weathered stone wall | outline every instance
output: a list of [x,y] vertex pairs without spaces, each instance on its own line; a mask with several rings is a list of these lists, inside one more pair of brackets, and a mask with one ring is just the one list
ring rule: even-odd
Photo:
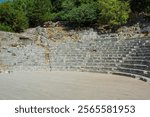
[[150,51],[150,42],[149,37],[145,38],[128,39],[124,39],[120,38],[119,34],[116,33],[112,34],[108,34],[98,35],[98,33],[92,29],[77,31],[72,30],[68,31],[62,28],[48,28],[44,28],[38,27],[35,29],[31,29],[22,34],[18,34],[10,33],[0,32],[0,71],[26,71],[37,70],[60,71],[84,71],[89,72],[110,73],[121,74],[133,76],[148,81],[150,76],[150,61],[149,63],[150,57],[149,53]]

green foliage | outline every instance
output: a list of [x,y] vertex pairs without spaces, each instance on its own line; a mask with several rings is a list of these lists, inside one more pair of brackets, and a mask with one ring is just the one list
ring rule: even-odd
[[130,3],[132,11],[135,12],[143,12],[150,13],[150,0],[131,0],[131,3]]
[[126,23],[126,22],[129,17],[130,9],[129,4],[128,2],[124,2],[119,0],[99,0],[100,17],[100,22],[105,24],[114,25],[119,25],[125,23]]
[[51,1],[49,0],[41,0],[43,1],[39,0],[34,0],[29,4],[31,4],[30,6],[32,7],[28,8],[27,15],[29,19],[29,24],[32,26],[36,26],[40,25],[44,22],[48,20],[49,20],[49,15],[51,14],[52,4],[51,6]]
[[53,12],[57,12],[56,13],[61,11],[62,9],[62,2],[65,0],[51,0],[52,8]]
[[83,24],[87,23],[96,22],[98,15],[98,11],[97,7],[98,8],[96,4],[95,3],[91,4],[90,3],[86,4],[82,4],[78,7],[74,7],[68,12],[69,13],[65,15],[66,20],[69,20],[71,22],[75,22],[79,24]]
[[0,23],[0,29],[1,31],[5,31],[12,32],[13,31],[10,26],[5,25],[5,24]]
[[76,7],[75,5],[75,1],[73,0],[64,0],[62,3],[62,9],[65,11],[70,10]]
[[0,23],[2,23],[8,26],[10,26],[13,31],[18,32],[22,32],[22,31],[30,26],[30,27],[34,27],[40,25],[46,21],[51,20],[51,11],[52,7],[51,0],[17,0],[13,0],[13,1],[1,3],[0,6]]
[[58,7],[62,9],[54,15],[52,15],[56,17],[53,17],[55,21],[56,20],[60,20],[73,22],[79,24],[79,25],[87,23],[96,22],[98,15],[98,7],[95,1],[96,0],[62,0],[61,2],[61,6]]
[[99,22],[101,24],[116,25],[120,25],[126,22],[129,17],[130,10],[131,8],[133,12],[145,12],[150,13],[150,0],[6,0],[4,3],[0,3],[0,28],[1,30],[10,31],[20,32],[29,27],[34,27],[40,25],[41,25],[46,21],[50,20],[55,21],[67,21],[75,23],[79,25],[86,24],[95,23]]
[[0,4],[0,22],[1,24],[5,24],[7,26],[11,27],[11,29],[17,32],[20,32],[27,28],[28,28],[28,17],[27,19],[26,15],[22,9],[15,9],[14,6],[13,2],[6,2],[2,4]]

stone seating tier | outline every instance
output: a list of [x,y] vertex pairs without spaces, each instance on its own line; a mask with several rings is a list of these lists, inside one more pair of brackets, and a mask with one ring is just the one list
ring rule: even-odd
[[127,59],[129,60],[125,60],[124,63],[131,64],[139,64],[146,65],[150,65],[150,61],[146,60],[140,60],[142,59],[137,60],[133,59],[134,60],[130,59]]
[[57,44],[53,44],[49,43],[46,49],[35,45],[33,44],[28,44],[27,46],[19,48],[10,47],[9,49],[2,49],[0,53],[0,62],[4,63],[10,67],[10,69],[18,70],[22,69],[22,70],[26,69],[24,67],[28,68],[28,70],[32,69],[32,65],[34,70],[35,69],[41,69],[43,68],[50,71],[50,70],[57,71],[82,71],[104,73],[117,73],[131,74],[131,76],[138,76],[146,78],[150,78],[150,40],[145,38],[133,39],[124,39],[110,38],[110,36],[106,37],[104,35],[100,37],[95,39],[89,39],[89,40],[85,38],[78,41],[65,41],[61,43]]
[[127,64],[123,63],[122,65],[121,63],[121,67],[130,68],[144,70],[149,70],[149,66],[148,65],[136,64]]

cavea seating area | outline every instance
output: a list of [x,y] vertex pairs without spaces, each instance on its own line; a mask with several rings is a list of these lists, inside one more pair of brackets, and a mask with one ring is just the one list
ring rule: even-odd
[[[0,58],[1,71],[0,78],[0,92],[1,94],[0,99],[150,99],[150,95],[149,91],[150,87],[149,83],[150,79],[150,41],[149,37],[139,38],[141,37],[127,39],[121,38],[116,34],[107,34],[99,35],[93,30],[73,34],[78,36],[78,38],[73,40],[71,36],[67,39],[57,40],[56,41],[48,36],[46,29],[40,28],[36,34],[28,37],[22,37],[18,36],[19,34],[15,37],[16,41],[10,39],[14,39],[14,35],[10,33],[9,35],[10,43],[7,43],[7,39],[1,37]],[[8,38],[5,34],[4,37]]]
[[[86,72],[107,73],[125,75],[133,77],[140,79],[144,81],[149,81],[150,79],[150,39],[147,38],[120,39],[117,34],[108,34],[100,35],[94,34],[97,32],[91,31],[86,31],[78,34],[80,38],[77,40],[70,40],[72,39],[64,40],[59,40],[56,42],[51,41],[45,32],[45,29],[40,29],[38,38],[38,42],[32,39],[24,38],[18,38],[17,42],[20,43],[19,47],[14,44],[10,44],[6,46],[1,46],[0,57],[0,61],[2,65],[6,65],[7,69],[11,72],[12,71],[35,71],[39,70],[56,71],[75,71]],[[6,45],[6,42],[1,41],[2,45]]]

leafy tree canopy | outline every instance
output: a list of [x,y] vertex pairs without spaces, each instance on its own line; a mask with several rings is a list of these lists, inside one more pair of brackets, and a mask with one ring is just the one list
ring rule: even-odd
[[101,22],[105,24],[114,25],[119,25],[125,23],[126,23],[126,22],[129,17],[130,9],[129,4],[128,2],[124,2],[119,0],[99,0],[100,17],[101,18],[100,21]]
[[79,25],[84,25],[84,24],[88,25],[90,23],[94,23],[107,24],[111,26],[114,25],[120,25],[126,22],[129,17],[129,13],[132,11],[133,12],[145,12],[150,13],[150,0],[5,0],[5,2],[0,3],[0,30],[20,32],[29,27],[34,27],[40,25],[41,25],[46,21],[50,20],[55,21],[61,20],[62,21],[66,21],[73,22]]

